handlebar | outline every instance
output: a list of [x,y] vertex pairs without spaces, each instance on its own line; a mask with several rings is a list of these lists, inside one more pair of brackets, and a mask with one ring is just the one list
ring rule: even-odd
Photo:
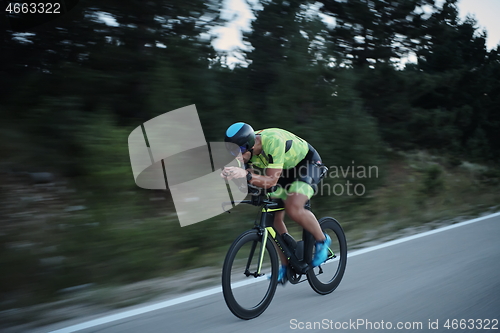
[[230,211],[225,208],[227,205],[240,204],[250,204],[256,206],[262,206],[267,205],[276,206],[279,204],[278,203],[269,199],[267,199],[267,195],[261,194],[257,196],[252,196],[252,200],[239,200],[228,202],[223,202],[222,204],[222,208],[224,212],[226,212],[230,213]]
[[[238,204],[242,203],[246,204],[250,204],[256,206],[272,205],[273,206],[278,204],[271,200],[267,199],[267,194],[275,191],[279,187],[276,185],[267,189],[261,188],[246,182],[246,189],[244,184],[240,184],[238,187],[242,192],[244,191],[251,195],[252,200],[243,200],[227,202],[222,202],[222,208],[224,212],[230,212],[224,208],[228,205],[232,205],[236,203]],[[247,167],[245,164],[245,170]]]

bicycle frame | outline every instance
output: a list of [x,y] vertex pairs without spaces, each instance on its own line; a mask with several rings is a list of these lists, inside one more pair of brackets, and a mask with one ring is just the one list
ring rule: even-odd
[[[265,211],[263,207],[259,225],[254,226],[259,230],[259,235],[262,235],[261,250],[262,252],[265,248],[267,239],[270,236],[279,249],[285,256],[288,260],[290,265],[297,274],[304,274],[311,268],[308,263],[312,258],[303,257],[302,260],[298,258],[294,250],[289,247],[282,236],[275,230],[273,226],[275,211]],[[304,249],[308,248],[309,242],[312,242],[312,235],[304,229],[303,232]],[[261,259],[258,266],[260,270],[263,257]],[[304,250],[304,257],[306,254]]]
[[[291,267],[298,274],[304,274],[312,267],[308,264],[312,259],[307,251],[304,251],[303,259],[301,260],[297,257],[295,253],[286,243],[283,238],[274,228],[274,217],[276,212],[282,210],[282,208],[276,208],[279,204],[260,195],[258,196],[252,196],[252,200],[235,201],[231,203],[244,203],[262,207],[260,218],[258,223],[256,219],[254,229],[258,229],[258,233],[262,238],[261,245],[259,251],[259,260],[256,272],[252,274],[249,271],[250,261],[254,254],[256,245],[255,243],[251,250],[245,271],[245,276],[253,275],[256,277],[261,276],[261,270],[267,241],[269,236],[275,243],[288,260]],[[303,229],[303,235],[304,249],[308,248],[314,240],[312,236],[307,230]],[[309,200],[306,204],[305,208],[310,210]],[[229,203],[223,203],[223,206]]]
[[[222,271],[222,287],[224,298],[231,312],[236,316],[244,320],[252,319],[263,313],[273,299],[278,284],[288,282],[295,284],[307,281],[313,290],[321,295],[329,294],[337,288],[344,274],[347,256],[347,246],[344,233],[338,221],[330,217],[324,217],[318,220],[320,227],[327,234],[331,235],[333,246],[340,253],[338,261],[334,261],[323,271],[322,264],[315,268],[311,266],[315,240],[311,233],[303,229],[302,241],[296,241],[288,234],[281,235],[274,227],[276,212],[283,209],[279,201],[270,199],[268,194],[254,191],[250,200],[237,201],[259,207],[259,217],[255,219],[253,229],[245,231],[233,242],[226,255]],[[279,261],[278,254],[282,251],[282,259],[288,258],[288,267],[285,278],[279,281],[276,277],[279,271]],[[263,286],[267,280],[267,288],[256,288],[252,282],[253,278]],[[330,247],[328,257],[325,262],[337,257]],[[226,202],[222,206],[230,205],[236,202]],[[325,277],[317,277],[325,272]],[[236,292],[235,288],[245,288]],[[310,210],[308,202],[305,207]],[[244,276],[249,279],[247,284]],[[301,277],[306,274],[305,280]]]

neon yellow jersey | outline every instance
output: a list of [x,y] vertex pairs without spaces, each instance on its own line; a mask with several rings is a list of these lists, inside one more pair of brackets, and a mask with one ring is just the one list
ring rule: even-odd
[[262,144],[262,150],[261,154],[253,156],[250,161],[255,167],[262,168],[289,169],[295,167],[298,163],[304,159],[309,150],[308,144],[306,141],[292,133],[282,129],[274,128],[267,129],[256,131],[256,135],[260,135]]

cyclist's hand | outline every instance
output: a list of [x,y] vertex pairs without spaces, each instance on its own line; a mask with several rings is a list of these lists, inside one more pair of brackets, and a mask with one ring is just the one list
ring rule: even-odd
[[237,167],[225,167],[221,173],[221,177],[226,179],[229,180],[234,179],[245,178],[247,173],[244,169]]

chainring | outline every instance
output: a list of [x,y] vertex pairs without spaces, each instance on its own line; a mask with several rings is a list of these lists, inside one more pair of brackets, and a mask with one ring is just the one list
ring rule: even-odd
[[298,274],[292,269],[288,269],[287,272],[287,278],[288,280],[291,284],[295,284],[299,283],[301,278],[302,274]]

